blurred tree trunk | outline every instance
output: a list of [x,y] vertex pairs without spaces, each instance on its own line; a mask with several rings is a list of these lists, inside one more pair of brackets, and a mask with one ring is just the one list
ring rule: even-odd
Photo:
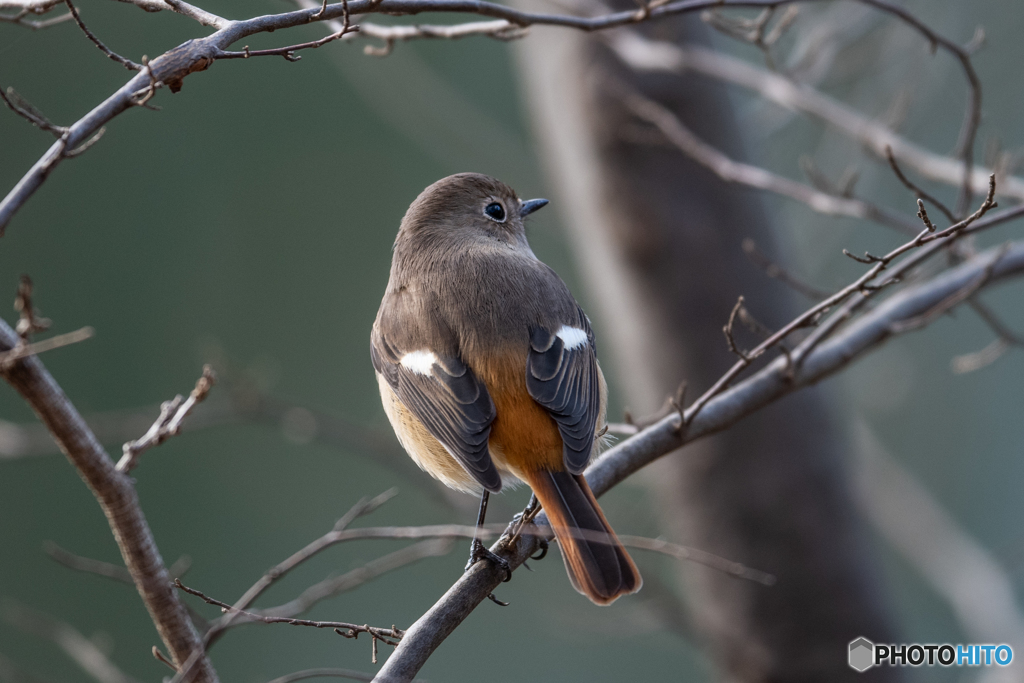
[[[805,304],[749,263],[739,246],[746,236],[771,253],[771,223],[757,195],[728,185],[672,148],[639,140],[611,85],[618,79],[674,111],[699,136],[736,158],[743,156],[727,93],[716,84],[695,77],[631,73],[594,35],[559,33],[556,40],[537,27],[518,52],[535,129],[563,222],[568,226],[592,313],[601,323],[599,340],[604,356],[613,359],[617,383],[637,415],[655,411],[685,378],[694,397],[711,385],[735,360],[728,351],[721,330],[739,294],[746,296],[750,311],[767,326],[781,326]],[[847,666],[847,643],[862,635],[876,642],[896,642],[885,607],[875,560],[850,499],[843,460],[843,432],[833,424],[837,409],[827,392],[816,390],[797,393],[719,436],[688,447],[657,464],[650,481],[660,497],[664,531],[678,540],[777,575],[773,588],[740,581],[693,564],[681,569],[692,619],[724,681],[793,681],[898,680],[898,669],[884,668],[858,674]],[[659,39],[707,41],[703,23],[690,19],[654,25]]]

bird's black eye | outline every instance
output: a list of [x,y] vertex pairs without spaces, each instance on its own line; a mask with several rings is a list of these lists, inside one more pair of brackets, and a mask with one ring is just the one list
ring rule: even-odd
[[484,212],[488,217],[495,221],[500,222],[504,221],[506,217],[505,209],[500,203],[492,202],[485,207]]

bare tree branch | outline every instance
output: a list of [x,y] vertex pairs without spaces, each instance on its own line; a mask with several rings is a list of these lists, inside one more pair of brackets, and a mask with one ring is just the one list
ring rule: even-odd
[[381,575],[426,558],[446,555],[451,551],[454,541],[450,538],[441,538],[422,541],[379,558],[339,576],[326,579],[305,590],[296,598],[279,606],[253,611],[258,617],[292,617],[306,612],[319,602],[330,598],[373,580]]
[[[756,66],[744,60],[698,46],[682,47],[671,43],[649,40],[630,30],[607,36],[608,43],[625,62],[636,70],[681,72],[691,70],[712,78],[743,87],[785,108],[801,112],[822,120],[855,140],[882,160],[886,160],[886,147],[891,148],[896,159],[926,178],[959,187],[963,180],[961,161],[933,153],[896,134],[885,125],[810,87],[796,83],[784,76]],[[1024,178],[1008,176],[1000,179],[1000,194],[1024,201]],[[973,193],[984,194],[992,170],[972,165],[971,188]]]
[[75,331],[56,336],[37,342],[18,345],[0,354],[0,366],[7,366],[21,359],[51,350],[83,341],[93,337],[95,330],[91,327],[87,326]]
[[1024,348],[1024,338],[1013,331],[1003,323],[996,314],[976,298],[972,298],[968,304],[996,334],[997,338],[981,350],[971,353],[956,356],[951,361],[951,367],[954,373],[963,374],[978,370],[994,362],[1006,352],[1012,348]]
[[353,680],[369,682],[373,680],[373,675],[345,669],[329,668],[319,668],[300,671],[274,679],[268,683],[293,683],[296,681],[312,678],[326,677],[343,678]]
[[[203,25],[218,28],[222,28],[231,22],[180,0],[118,0],[121,2],[134,5],[148,12],[156,12],[168,10],[185,15],[197,21]],[[11,9],[18,10],[18,13],[41,15],[51,11],[54,7],[63,4],[65,0],[0,0],[0,10]],[[71,12],[59,17],[41,22],[44,26],[30,26],[34,28],[43,28],[72,18]]]
[[[483,0],[346,0],[340,3],[236,21],[213,18],[218,31],[208,36],[188,41],[150,61],[145,69],[69,128],[67,135],[52,146],[31,168],[0,203],[0,235],[16,213],[44,182],[50,173],[66,156],[66,150],[78,147],[116,116],[135,106],[145,105],[159,87],[166,85],[174,92],[180,91],[185,76],[209,68],[216,60],[240,56],[226,51],[231,44],[254,34],[369,13],[412,15],[427,12],[474,14],[505,20],[517,26],[548,25],[591,31],[606,29],[712,8],[739,7],[772,7],[816,0],[678,0],[657,5],[645,4],[639,10],[621,11],[590,17],[527,12]],[[966,162],[973,158],[973,143],[980,115],[980,92],[968,53],[954,43],[938,35],[905,10],[882,0],[856,0],[896,17],[926,37],[932,44],[950,52],[959,59],[965,71],[972,94],[961,135],[960,154]],[[908,149],[888,131],[872,131],[875,144],[889,144],[900,159],[905,160]],[[964,182],[962,197],[970,198],[973,164],[969,163],[964,171],[953,170],[953,175]],[[0,7],[52,7],[37,0],[5,0]],[[666,67],[662,53],[653,68],[680,68],[680,53],[673,53]],[[178,12],[187,13],[196,9],[179,0],[163,0]],[[737,60],[739,71],[760,71]],[[799,87],[782,79],[784,89],[799,91]],[[1008,179],[1006,192],[1016,189],[1015,179]]]
[[769,278],[777,279],[796,291],[813,300],[822,300],[831,296],[833,292],[824,291],[806,283],[790,273],[782,267],[774,262],[758,249],[756,244],[752,239],[746,238],[741,245],[744,252],[753,263],[763,270]]
[[[268,683],[293,683],[296,681],[312,678],[327,677],[342,678],[368,682],[373,680],[373,675],[345,669],[331,668],[316,668],[296,672],[274,679]],[[422,680],[417,678],[415,682]]]
[[162,403],[159,417],[144,435],[138,439],[124,444],[122,457],[116,466],[117,472],[128,473],[133,469],[142,453],[150,448],[161,444],[168,439],[180,433],[184,421],[195,407],[205,399],[217,379],[211,366],[206,364],[201,376],[187,400],[178,394],[173,400]]
[[25,18],[30,14],[29,10],[23,9],[11,15],[0,14],[0,22],[12,23],[30,28],[34,30],[46,29],[69,20],[73,18],[70,12],[54,17],[42,20],[36,20]]
[[941,202],[933,196],[926,192],[906,177],[900,168],[897,161],[893,155],[891,147],[886,146],[886,156],[890,166],[897,177],[905,186],[913,192],[919,200],[927,201],[932,204],[942,212],[951,223],[955,223],[957,220],[954,214]]
[[931,241],[932,245],[947,246],[994,206],[995,181],[992,175],[988,195],[977,211],[967,218],[941,231],[937,231],[928,221],[922,209],[922,219],[927,227],[913,239],[879,257],[866,253],[864,258],[857,257],[844,250],[843,253],[859,262],[873,265],[870,269],[848,286],[803,313],[746,354],[710,388],[695,401],[688,412],[687,424],[697,415],[703,406],[715,396],[725,390],[734,379],[762,354],[783,342],[790,334],[801,328],[818,325],[816,330],[791,354],[786,353],[786,360],[794,369],[799,367],[805,357],[842,322],[850,316],[855,308],[842,309],[823,324],[819,325],[820,318],[835,306],[846,301],[856,302],[849,306],[860,306],[875,292],[898,281],[899,274],[915,262],[909,257],[899,266],[889,271],[889,275],[878,284],[873,283],[889,266],[897,258],[908,252],[919,249]]
[[75,22],[86,36],[110,59],[120,64],[130,71],[140,71],[143,69],[142,65],[138,64],[115,53],[106,46],[85,24],[81,18],[78,10],[71,0],[64,0]]
[[[696,405],[690,407],[683,416],[672,414],[617,445],[596,459],[585,473],[594,494],[599,496],[651,462],[685,444],[728,428],[746,416],[796,390],[819,382],[880,345],[891,336],[894,323],[917,316],[972,283],[996,261],[987,285],[1006,278],[1024,275],[1024,242],[1014,242],[1006,249],[989,250],[925,282],[903,289],[851,324],[848,328],[812,350],[798,368],[791,369],[785,358],[778,358],[754,375],[712,399],[697,412]],[[379,681],[407,681],[412,679],[432,653],[487,595],[497,588],[504,577],[503,572],[489,563],[477,563],[456,582],[443,597],[407,630],[401,642],[374,680]],[[513,545],[503,536],[490,550],[504,557],[514,569],[538,549],[536,537],[524,533]]]
[[189,594],[198,597],[208,604],[219,607],[230,616],[239,616],[245,621],[268,623],[266,624],[280,623],[318,628],[330,628],[336,630],[344,630],[343,636],[349,638],[356,638],[359,633],[366,633],[391,645],[395,645],[402,636],[404,632],[394,627],[388,628],[374,627],[338,621],[317,621],[284,617],[268,616],[236,608],[227,603],[212,598],[199,591],[183,585],[179,580],[175,578],[174,583],[176,587]]
[[23,98],[12,88],[7,88],[6,93],[0,88],[0,99],[13,111],[41,129],[49,132],[59,139],[68,132],[68,129],[54,124],[47,119],[42,113]]
[[774,173],[766,169],[733,160],[699,138],[683,124],[677,116],[659,104],[634,92],[628,92],[624,98],[626,107],[636,116],[656,126],[671,144],[694,160],[709,169],[726,182],[735,183],[785,196],[802,203],[819,213],[835,216],[844,216],[873,221],[907,234],[916,234],[918,230],[916,224],[901,216],[859,199],[830,195],[804,184]]
[[[179,667],[200,642],[186,611],[178,599],[141,508],[131,478],[116,471],[113,463],[73,405],[37,357],[31,356],[17,361],[9,368],[0,368],[0,375],[17,390],[47,426],[65,454],[91,489],[106,516],[127,567],[162,639]],[[17,345],[19,338],[6,322],[0,320],[0,350],[9,350]],[[204,656],[195,671],[195,681],[215,683],[218,676]]]
[[[55,561],[71,569],[78,571],[97,575],[130,585],[135,585],[130,573],[125,567],[107,562],[77,555],[63,548],[50,540],[43,543],[43,551]],[[183,555],[168,568],[168,574],[176,579],[183,576],[191,566],[192,562],[191,558]]]

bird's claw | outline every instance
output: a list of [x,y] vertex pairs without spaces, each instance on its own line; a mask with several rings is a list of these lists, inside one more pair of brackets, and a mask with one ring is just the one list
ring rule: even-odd
[[481,560],[485,560],[489,561],[500,569],[504,571],[505,575],[503,582],[507,582],[511,580],[512,574],[512,568],[507,560],[497,555],[484,546],[480,540],[474,539],[471,545],[471,551],[469,560],[465,568],[466,572],[475,564]]

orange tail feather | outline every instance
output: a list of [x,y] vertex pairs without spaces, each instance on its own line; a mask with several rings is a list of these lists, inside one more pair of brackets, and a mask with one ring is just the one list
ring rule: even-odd
[[540,470],[527,474],[527,481],[543,506],[559,544],[569,578],[574,588],[598,605],[609,605],[622,595],[636,592],[642,587],[642,579],[634,563],[608,523],[586,481],[581,475]]

